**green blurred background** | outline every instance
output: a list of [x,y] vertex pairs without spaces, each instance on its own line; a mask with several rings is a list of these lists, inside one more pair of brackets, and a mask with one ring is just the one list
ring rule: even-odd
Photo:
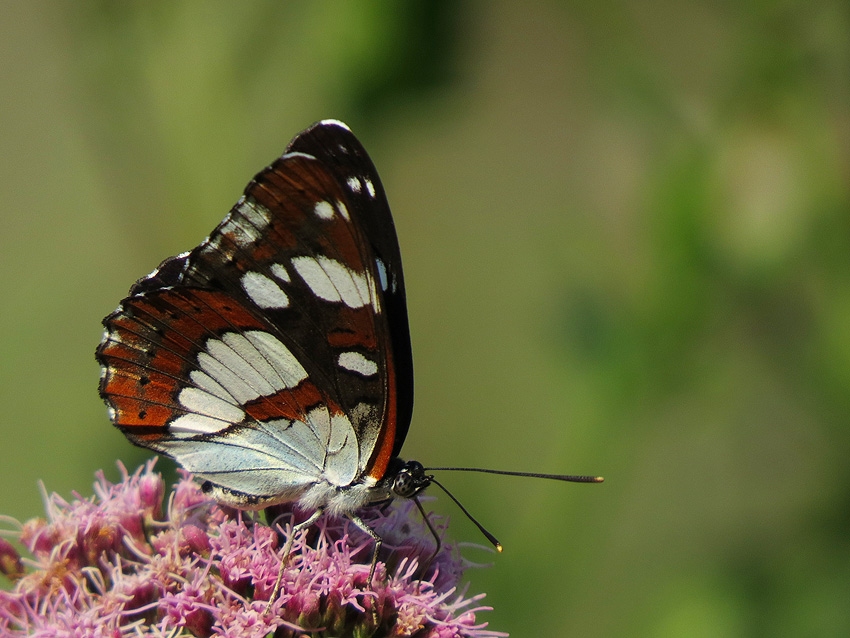
[[[850,11],[845,1],[655,2],[206,2],[5,2],[0,10],[0,183],[2,190],[0,353],[0,512],[24,518],[41,513],[38,479],[52,491],[89,493],[95,469],[117,478],[116,458],[133,467],[147,457],[111,427],[97,394],[99,322],[160,259],[195,246],[235,202],[250,177],[277,156],[295,133],[320,118],[335,117],[350,123],[379,167],[395,216],[405,262],[417,379],[417,413],[404,451],[429,465],[464,464],[507,469],[605,474],[606,484],[591,486],[447,473],[441,477],[507,548],[498,558],[471,548],[467,556],[496,566],[470,572],[471,592],[486,591],[491,628],[522,636],[641,637],[850,636],[850,135]],[[452,516],[455,538],[482,543],[479,533],[443,497],[436,507]]]

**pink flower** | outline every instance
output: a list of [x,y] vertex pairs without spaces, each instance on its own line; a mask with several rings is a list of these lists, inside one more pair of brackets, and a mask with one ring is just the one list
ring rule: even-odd
[[[164,484],[151,462],[131,475],[122,467],[123,481],[112,485],[99,472],[92,499],[77,495],[69,502],[54,494],[47,501],[47,520],[37,519],[25,522],[17,536],[33,557],[22,560],[10,542],[0,539],[0,572],[15,583],[11,591],[0,591],[0,635],[11,638],[22,636],[82,636],[118,638],[126,636],[202,636],[244,638],[311,636],[490,637],[507,635],[486,630],[486,624],[477,621],[482,595],[468,597],[457,589],[464,568],[456,545],[446,540],[421,581],[418,571],[432,554],[435,542],[409,501],[364,511],[363,517],[385,540],[374,579],[367,583],[373,547],[372,539],[345,520],[322,517],[317,524],[294,539],[278,598],[268,605],[280,567],[280,551],[292,528],[293,515],[302,521],[305,514],[282,508],[280,534],[245,513],[219,506],[208,499],[186,474],[172,491],[163,513]],[[443,535],[446,525],[431,521]]]

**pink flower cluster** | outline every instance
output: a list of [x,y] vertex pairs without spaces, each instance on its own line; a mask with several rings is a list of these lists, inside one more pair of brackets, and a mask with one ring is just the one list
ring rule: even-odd
[[12,544],[0,537],[0,572],[15,583],[12,591],[0,591],[0,636],[120,638],[126,636],[186,637],[190,636],[246,638],[304,636],[493,637],[507,635],[486,630],[475,614],[488,608],[476,605],[484,594],[468,598],[456,589],[464,569],[456,545],[446,542],[421,581],[417,569],[432,554],[435,543],[410,502],[370,511],[366,520],[386,541],[374,580],[367,584],[373,546],[371,539],[346,521],[322,517],[316,525],[295,538],[278,599],[267,605],[280,568],[280,553],[297,512],[285,511],[280,534],[240,512],[216,505],[185,475],[174,488],[163,511],[165,485],[150,463],[131,475],[122,467],[123,481],[112,485],[99,472],[94,498],[67,501],[54,494],[47,499],[47,518],[24,522],[17,536],[34,558],[22,560]]

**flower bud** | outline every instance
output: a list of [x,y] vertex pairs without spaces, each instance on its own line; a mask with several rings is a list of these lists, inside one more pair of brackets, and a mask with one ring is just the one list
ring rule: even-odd
[[24,573],[23,565],[20,556],[11,543],[0,536],[0,573],[10,580],[15,581],[22,577]]

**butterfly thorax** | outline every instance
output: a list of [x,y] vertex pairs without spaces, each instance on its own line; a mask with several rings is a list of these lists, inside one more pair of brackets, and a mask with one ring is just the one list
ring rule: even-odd
[[352,513],[362,507],[389,501],[395,498],[413,498],[432,482],[432,477],[426,474],[423,466],[417,461],[404,461],[396,456],[390,462],[386,473],[378,482],[370,476],[365,476],[357,483],[346,486],[334,486],[328,483],[318,483],[310,487],[298,500],[298,506],[310,510],[321,509],[333,515],[343,515]]

